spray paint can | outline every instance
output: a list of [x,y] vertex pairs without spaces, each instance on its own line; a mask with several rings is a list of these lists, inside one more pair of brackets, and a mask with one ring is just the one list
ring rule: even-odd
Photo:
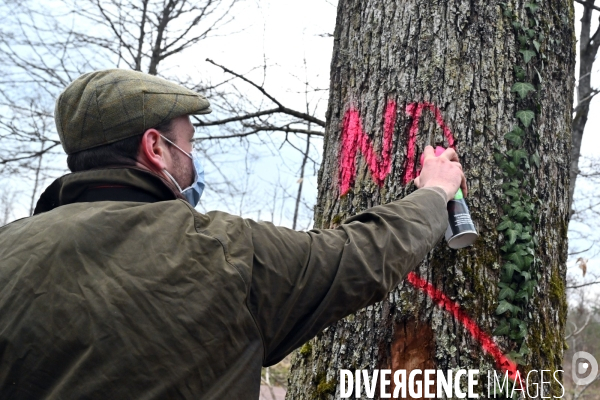
[[[449,223],[445,234],[445,238],[449,247],[453,249],[460,249],[472,245],[479,236],[474,225],[467,205],[463,196],[462,190],[459,188],[454,198],[447,203],[447,207]],[[445,151],[445,147],[436,146],[435,151],[435,156],[438,157]],[[421,159],[422,166],[424,156],[422,154]]]
[[445,238],[449,247],[453,249],[460,249],[472,245],[478,237],[478,234],[474,225],[467,205],[463,197],[462,189],[461,191],[460,187],[454,198],[447,203],[447,207],[449,224],[445,234]]

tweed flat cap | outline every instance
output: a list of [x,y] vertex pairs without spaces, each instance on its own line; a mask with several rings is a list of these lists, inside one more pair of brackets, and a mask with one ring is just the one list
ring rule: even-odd
[[55,121],[62,145],[67,155],[141,134],[146,130],[164,122],[183,115],[211,113],[210,104],[206,98],[182,86],[154,76],[135,71],[119,69],[109,69],[84,74],[71,83],[61,94],[55,104]]

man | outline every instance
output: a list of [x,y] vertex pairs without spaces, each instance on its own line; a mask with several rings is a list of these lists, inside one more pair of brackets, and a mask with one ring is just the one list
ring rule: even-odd
[[59,178],[42,193],[34,215],[0,228],[0,399],[258,399],[261,367],[274,364],[330,324],[359,309],[383,299],[440,239],[447,225],[446,203],[461,185],[467,190],[455,152],[448,150],[437,159],[431,147],[426,148],[423,169],[415,184],[422,188],[401,200],[373,208],[349,219],[336,229],[299,232],[218,212],[201,214],[194,209],[203,188],[203,174],[191,153],[194,130],[188,115],[210,113],[209,103],[202,96],[167,81],[133,71],[107,70],[83,75],[67,87],[56,102],[55,119],[72,174]]

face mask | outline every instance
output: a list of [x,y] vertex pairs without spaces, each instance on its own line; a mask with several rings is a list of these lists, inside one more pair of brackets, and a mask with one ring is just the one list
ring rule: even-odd
[[194,153],[191,154],[186,152],[170,140],[161,135],[163,139],[171,144],[187,156],[191,158],[193,163],[195,174],[194,182],[189,187],[182,189],[170,173],[165,169],[163,170],[165,173],[175,185],[181,193],[194,208],[198,203],[205,187],[204,174],[204,170],[201,164],[198,156]]

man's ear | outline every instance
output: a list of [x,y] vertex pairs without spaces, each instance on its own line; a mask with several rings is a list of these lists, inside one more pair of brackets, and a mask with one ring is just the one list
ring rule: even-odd
[[143,133],[138,156],[138,161],[152,170],[156,172],[162,172],[166,167],[165,156],[167,152],[164,147],[164,143],[161,139],[159,131],[155,129],[148,129]]

